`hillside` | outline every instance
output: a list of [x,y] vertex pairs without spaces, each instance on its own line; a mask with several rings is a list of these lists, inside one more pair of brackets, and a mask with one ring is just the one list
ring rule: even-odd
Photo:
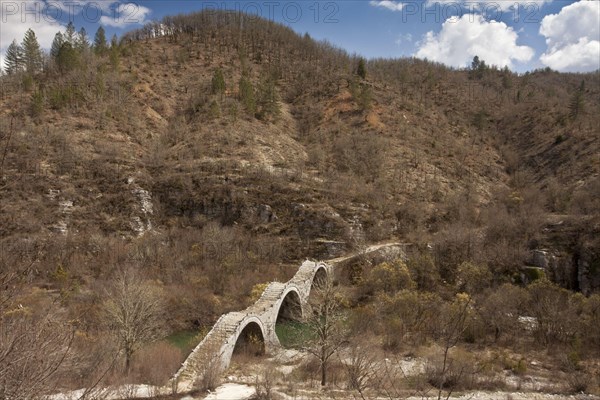
[[[590,295],[600,289],[600,140],[600,73],[564,74],[544,69],[519,76],[505,69],[457,70],[419,59],[367,60],[365,77],[356,73],[361,59],[272,22],[231,13],[204,13],[173,17],[130,33],[104,52],[85,51],[64,62],[48,56],[43,73],[0,76],[0,234],[2,283],[19,276],[11,302],[60,308],[57,313],[74,322],[90,341],[106,329],[101,304],[114,279],[124,270],[133,269],[162,291],[166,306],[166,333],[209,327],[224,312],[246,307],[264,282],[289,280],[300,260],[333,258],[381,242],[411,242],[421,249],[430,248],[443,285],[460,285],[459,266],[468,261],[489,266],[495,287],[507,282],[523,283],[533,278],[525,267],[545,265],[544,274],[560,286]],[[372,288],[353,299],[359,307],[372,300]]]

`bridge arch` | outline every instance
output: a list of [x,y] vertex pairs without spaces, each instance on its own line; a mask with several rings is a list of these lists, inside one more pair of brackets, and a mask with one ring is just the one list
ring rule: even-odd
[[257,316],[253,316],[244,319],[239,325],[229,344],[228,348],[224,354],[224,361],[225,367],[228,366],[233,356],[239,354],[244,354],[250,356],[257,356],[264,355],[266,350],[266,344],[267,334],[262,322]]
[[232,355],[241,354],[252,356],[259,356],[265,354],[265,338],[261,327],[255,322],[249,322],[238,336],[233,349]]
[[302,297],[298,289],[294,287],[291,287],[284,291],[281,297],[281,301],[277,309],[277,314],[275,320],[276,324],[283,321],[296,320],[301,320],[303,316]]
[[315,269],[315,272],[312,281],[310,290],[312,291],[313,289],[321,287],[324,284],[328,278],[329,274],[325,266],[321,265]]

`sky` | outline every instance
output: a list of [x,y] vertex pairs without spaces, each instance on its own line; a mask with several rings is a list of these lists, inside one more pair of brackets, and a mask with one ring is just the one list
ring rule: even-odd
[[164,16],[203,10],[238,10],[282,23],[302,34],[307,33],[317,40],[325,40],[348,51],[369,58],[387,58],[412,57],[424,58],[458,68],[468,67],[475,55],[489,64],[521,72],[547,67],[564,72],[586,72],[600,69],[600,0],[403,0],[297,1],[261,0],[257,1],[201,0],[158,0],[120,1],[56,0],[0,0],[0,65],[4,65],[5,50],[15,38],[20,43],[26,30],[32,27],[43,49],[48,50],[57,31],[63,31],[69,21],[73,21],[77,29],[85,28],[91,41],[100,24],[104,27],[109,38],[114,34],[119,36],[148,22],[158,21]]

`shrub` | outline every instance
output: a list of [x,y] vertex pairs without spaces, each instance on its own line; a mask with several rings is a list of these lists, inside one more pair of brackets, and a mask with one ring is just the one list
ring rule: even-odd
[[[195,388],[203,392],[209,391],[214,389],[219,386],[220,382],[221,367],[219,357],[213,357],[210,361],[203,365],[202,364],[202,369],[199,373],[194,385]],[[212,349],[208,349],[207,352],[211,350]]]
[[412,279],[408,268],[404,262],[400,260],[395,261],[390,263],[386,262],[379,264],[371,270],[368,279],[368,285],[376,292],[381,291],[387,293],[394,293],[403,289],[412,289],[415,285]]
[[574,393],[583,393],[587,392],[590,387],[593,383],[593,376],[585,372],[578,371],[567,375],[567,382],[569,390]]
[[42,113],[44,108],[44,96],[42,92],[40,91],[35,91],[31,96],[31,116],[35,118],[39,117]]
[[464,262],[457,268],[457,286],[458,290],[472,294],[477,293],[482,291],[491,284],[492,275],[486,264],[479,265],[469,262]]
[[431,291],[435,291],[441,280],[439,272],[431,256],[427,255],[422,255],[412,258],[407,262],[407,266],[410,272],[413,281],[416,283],[419,290]]
[[171,344],[164,342],[159,342],[142,349],[135,358],[133,370],[142,382],[157,386],[164,385],[168,380],[177,370],[183,360],[182,354],[180,350]]

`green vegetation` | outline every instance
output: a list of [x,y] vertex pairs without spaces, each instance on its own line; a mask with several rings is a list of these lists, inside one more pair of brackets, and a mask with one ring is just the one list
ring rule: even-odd
[[22,47],[17,43],[16,38],[9,46],[7,49],[5,65],[6,70],[7,74],[12,75],[16,74],[22,71],[24,63],[24,56]]
[[364,58],[360,58],[358,63],[357,72],[356,72],[358,76],[362,79],[366,79],[367,73],[366,65],[365,60]]
[[108,49],[106,36],[104,28],[100,26],[97,31],[95,35],[93,47],[94,48],[94,52],[99,55],[103,55]]
[[240,100],[245,110],[248,115],[254,117],[255,112],[256,108],[256,104],[254,90],[253,86],[251,82],[248,77],[243,74],[239,82],[239,92]]
[[310,326],[306,322],[292,321],[284,321],[276,324],[276,334],[282,346],[286,348],[302,348],[312,337]]
[[42,69],[43,62],[42,57],[42,52],[36,36],[32,29],[28,29],[24,36],[22,45],[21,45],[23,53],[23,62],[25,69],[26,73],[33,75],[40,72]]
[[194,330],[183,330],[174,332],[169,335],[165,339],[168,343],[176,347],[181,350],[184,354],[188,354],[199,342],[199,332]]
[[217,94],[222,96],[224,94],[226,87],[225,81],[222,69],[218,68],[215,72],[212,79],[212,94],[217,95]]

